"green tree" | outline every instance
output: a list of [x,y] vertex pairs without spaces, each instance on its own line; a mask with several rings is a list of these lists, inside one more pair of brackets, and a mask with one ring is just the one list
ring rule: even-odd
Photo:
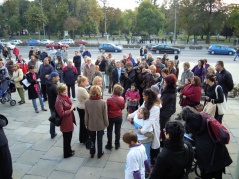
[[77,18],[73,17],[69,17],[65,20],[64,25],[64,30],[72,31],[71,36],[71,38],[74,38],[75,34],[74,32],[79,28],[80,24],[80,22]]
[[230,12],[229,16],[227,20],[227,23],[228,27],[232,28],[235,35],[238,36],[239,36],[239,20],[238,22],[239,16],[239,10],[237,6],[229,6],[229,12]]
[[144,0],[140,5],[138,9],[137,20],[137,29],[138,29],[147,33],[148,37],[149,36],[152,34],[158,34],[158,32],[161,28],[162,30],[165,23],[165,18],[164,14],[160,11],[160,9],[155,6],[148,0]]
[[19,20],[19,16],[13,15],[15,16],[11,16],[8,21],[11,31],[12,32],[17,32],[21,30],[22,28],[22,27]]
[[136,30],[136,26],[137,12],[136,10],[132,11],[133,10],[125,10],[122,15],[121,22],[122,20],[122,26],[121,28],[123,33],[129,34],[131,32],[135,32]]

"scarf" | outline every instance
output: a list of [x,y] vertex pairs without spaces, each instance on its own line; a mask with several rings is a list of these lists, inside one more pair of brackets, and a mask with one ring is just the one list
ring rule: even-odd
[[103,98],[100,96],[96,97],[92,97],[92,96],[88,99],[93,100],[99,100]]
[[[40,90],[38,84],[34,84],[35,91],[36,91],[38,95],[40,94]],[[33,80],[37,80],[36,77],[36,73],[34,73],[33,76]]]
[[70,99],[66,94],[66,96],[60,95],[64,101],[65,101],[69,104],[73,104],[72,103]]

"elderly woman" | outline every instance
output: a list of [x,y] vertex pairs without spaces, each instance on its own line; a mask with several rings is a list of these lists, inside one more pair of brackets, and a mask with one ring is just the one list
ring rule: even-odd
[[88,82],[89,84],[87,77],[80,75],[77,80],[78,87],[76,88],[77,106],[77,110],[79,114],[80,122],[80,128],[79,139],[80,143],[85,143],[88,138],[88,132],[85,126],[84,118],[85,114],[85,101],[89,98],[89,94],[86,88],[87,85],[88,87]]
[[28,88],[28,93],[29,99],[32,99],[32,103],[35,110],[35,113],[39,113],[38,107],[37,106],[36,101],[37,97],[39,99],[42,110],[42,111],[46,111],[48,110],[44,108],[44,104],[42,99],[42,95],[40,90],[40,86],[39,85],[40,79],[37,73],[36,74],[36,70],[35,66],[31,65],[29,68],[29,73],[26,74],[27,80],[30,84],[30,86]]
[[191,79],[191,84],[187,85],[182,91],[180,95],[181,100],[180,105],[180,106],[184,107],[185,106],[189,106],[193,107],[199,104],[200,104],[201,96],[201,79],[199,77],[195,76]]
[[201,177],[204,179],[209,179],[213,178],[218,179],[222,179],[222,173],[225,173],[225,167],[229,166],[232,162],[232,160],[226,147],[226,146],[219,143],[215,143],[211,138],[208,132],[206,121],[206,117],[202,116],[199,112],[190,107],[185,107],[182,112],[182,117],[185,122],[185,127],[187,131],[186,132],[191,134],[195,142],[197,161],[199,168],[201,172]]
[[67,87],[65,84],[61,83],[57,85],[57,91],[58,95],[56,99],[55,108],[57,113],[62,119],[60,127],[60,129],[63,135],[63,144],[64,158],[68,158],[74,155],[75,153],[75,151],[71,149],[71,145],[72,135],[74,128],[74,124],[76,124],[75,119],[75,117],[73,111],[75,108],[70,99],[67,95]]
[[101,68],[97,65],[95,65],[95,71],[92,77],[92,81],[91,84],[96,76],[101,76],[99,77],[103,78],[103,74],[101,73],[99,69]]
[[98,85],[100,88],[101,86],[102,98],[103,99],[104,90],[103,81],[102,77],[98,76],[97,76],[93,79],[92,84],[93,85]]
[[95,158],[94,157],[96,151],[95,148],[96,134],[97,136],[97,144],[98,158],[100,158],[104,155],[103,148],[103,140],[104,130],[109,124],[107,113],[107,109],[106,102],[102,100],[101,92],[101,88],[99,86],[93,85],[90,90],[90,97],[85,103],[85,123],[86,127],[89,131],[90,138],[94,145],[90,150],[91,158]]
[[19,104],[20,105],[25,103],[25,98],[24,94],[23,85],[20,84],[20,82],[23,78],[23,74],[24,76],[22,69],[21,70],[19,64],[14,64],[13,66],[13,70],[14,70],[12,79],[15,83],[17,90],[21,100],[18,102]]
[[[164,79],[164,88],[161,95],[162,105],[162,106],[160,109],[160,128],[163,141],[165,140],[165,136],[163,130],[165,127],[166,122],[170,120],[170,118],[176,111],[176,82],[177,80],[174,74],[168,74]],[[164,143],[161,144],[164,145]]]
[[89,82],[92,82],[94,73],[95,73],[95,65],[91,63],[92,61],[90,57],[87,57],[86,59],[86,63],[84,67],[83,74],[85,76],[88,78]]
[[113,89],[113,95],[109,98],[107,100],[108,117],[109,121],[109,125],[107,128],[107,137],[108,139],[107,144],[105,147],[106,149],[111,150],[112,146],[112,136],[113,128],[115,125],[115,149],[117,150],[120,146],[120,133],[122,121],[122,111],[125,107],[125,104],[123,96],[122,98],[121,96],[124,90],[120,85],[116,84]]

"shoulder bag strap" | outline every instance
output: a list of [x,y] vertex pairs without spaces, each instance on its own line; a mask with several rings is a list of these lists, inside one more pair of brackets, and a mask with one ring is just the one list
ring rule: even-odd
[[113,100],[121,110],[122,110],[121,106],[119,104],[116,100],[115,98],[111,97]]

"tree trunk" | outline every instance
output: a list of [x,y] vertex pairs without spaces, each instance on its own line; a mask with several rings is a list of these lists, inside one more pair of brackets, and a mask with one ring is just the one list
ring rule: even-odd
[[206,40],[206,44],[210,44],[210,31],[207,32]]

